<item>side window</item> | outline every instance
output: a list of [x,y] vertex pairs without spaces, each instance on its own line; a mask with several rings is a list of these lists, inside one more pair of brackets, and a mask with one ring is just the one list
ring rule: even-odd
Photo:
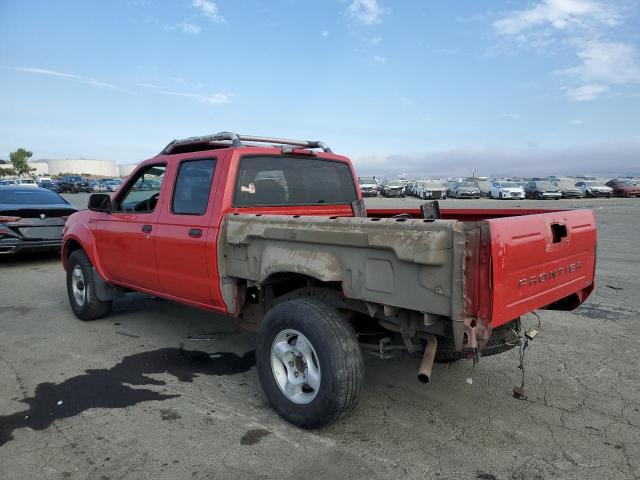
[[166,168],[166,165],[151,165],[145,168],[138,173],[117,202],[115,211],[146,213],[152,213],[157,203],[157,202]]
[[202,215],[206,212],[208,203],[216,161],[215,159],[204,159],[200,160],[191,160],[183,161],[180,165],[176,180],[172,202],[172,213],[176,214],[191,215]]

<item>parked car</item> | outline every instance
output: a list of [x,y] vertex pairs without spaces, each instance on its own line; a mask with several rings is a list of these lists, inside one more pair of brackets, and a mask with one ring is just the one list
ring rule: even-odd
[[491,189],[491,182],[487,178],[481,177],[469,177],[465,179],[466,182],[470,182],[476,186],[480,190],[480,195],[486,197],[490,197]]
[[111,192],[115,192],[117,190],[121,183],[113,180],[107,180],[102,183],[105,189],[105,191]]
[[91,187],[88,181],[84,177],[77,175],[67,175],[60,178],[60,193],[77,193],[82,192],[91,193]]
[[575,186],[575,181],[568,179],[556,179],[551,182],[558,187],[560,191],[563,198],[582,198],[584,195],[583,191]]
[[493,181],[491,185],[491,189],[490,194],[491,198],[504,199],[525,199],[525,194],[524,190],[518,183],[506,181]]
[[0,186],[0,255],[6,255],[24,251],[46,250],[59,249],[62,241],[63,227],[67,218],[77,210],[56,193],[44,188],[18,185]]
[[414,195],[422,199],[446,199],[447,195],[447,190],[443,183],[439,181],[431,180],[423,180],[416,182],[414,188]]
[[12,179],[3,179],[1,180],[0,181],[0,185],[14,185],[17,183],[16,180]]
[[38,185],[34,179],[30,178],[18,178],[15,184],[20,186],[36,188],[38,187]]
[[454,183],[453,185],[449,187],[449,196],[453,198],[472,198],[479,199],[481,195],[481,192],[479,188],[474,182],[463,181]]
[[626,197],[640,197],[640,185],[632,180],[624,179],[613,179],[606,183],[605,185],[611,188],[613,196]]
[[575,186],[584,192],[584,196],[589,197],[611,197],[613,193],[613,189],[605,185],[601,182],[597,180],[584,180],[576,183]]
[[[114,197],[105,193],[91,195],[88,209],[71,215],[65,228],[62,258],[70,307],[79,320],[93,320],[108,315],[114,301],[134,290],[242,319],[242,325],[257,331],[255,353],[258,377],[269,402],[284,419],[304,428],[324,427],[351,412],[363,388],[364,368],[359,332],[381,330],[409,352],[424,352],[417,380],[429,383],[434,359],[480,358],[519,346],[520,317],[538,308],[573,310],[593,291],[596,253],[595,215],[590,210],[554,212],[503,209],[484,218],[482,210],[449,211],[446,219],[423,220],[420,209],[370,209],[365,212],[349,158],[332,153],[324,143],[241,136],[229,132],[171,142],[159,155],[140,163]],[[150,181],[170,188],[142,189]],[[274,147],[273,143],[297,145],[297,149]],[[386,353],[382,341],[375,351]]]
[[377,196],[378,192],[377,191],[377,184],[374,177],[358,177],[359,186],[363,196]]
[[39,177],[37,180],[37,185],[42,188],[45,188],[50,189],[51,184],[52,180],[50,177]]
[[559,188],[548,181],[530,181],[524,189],[525,193],[525,198],[531,198],[540,200],[545,199],[554,199],[558,200],[563,196]]
[[50,190],[57,193],[61,193],[60,182],[59,180],[52,180],[51,183],[48,188]]
[[399,181],[389,181],[382,186],[381,195],[385,197],[405,197],[405,188],[404,184]]

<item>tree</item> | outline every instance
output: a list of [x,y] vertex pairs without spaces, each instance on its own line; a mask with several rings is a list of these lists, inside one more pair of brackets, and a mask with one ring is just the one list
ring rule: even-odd
[[28,160],[33,154],[33,153],[22,148],[20,148],[16,151],[10,153],[10,160],[13,165],[13,169],[18,176],[23,175],[29,174],[31,172],[36,170],[33,168],[29,165]]
[[6,176],[14,176],[15,174],[14,170],[11,168],[7,168],[7,167],[3,165],[4,166],[0,166],[0,178]]

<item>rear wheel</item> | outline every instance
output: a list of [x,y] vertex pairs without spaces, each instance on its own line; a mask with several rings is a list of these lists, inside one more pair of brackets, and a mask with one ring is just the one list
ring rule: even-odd
[[358,343],[352,328],[336,309],[314,299],[296,299],[277,305],[265,317],[258,335],[256,358],[259,377],[266,396],[276,412],[289,422],[304,428],[317,428],[325,426],[350,413],[357,402],[364,380],[364,365]]
[[75,250],[70,256],[67,263],[67,287],[68,295],[71,307],[76,317],[83,321],[96,319],[104,317],[111,311],[112,303],[111,301],[104,302],[99,300],[96,295],[95,283],[93,269],[93,265],[84,251],[80,250]]

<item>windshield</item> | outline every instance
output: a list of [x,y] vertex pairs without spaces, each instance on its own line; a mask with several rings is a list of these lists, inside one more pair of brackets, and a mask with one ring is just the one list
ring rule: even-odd
[[590,186],[602,187],[604,186],[601,182],[595,181],[586,181],[585,183]]
[[556,183],[560,187],[567,189],[575,189],[575,183],[571,182],[571,181],[564,180]]
[[520,185],[514,182],[501,182],[500,185],[501,187],[506,188],[515,188],[520,187]]
[[544,181],[540,181],[542,182],[536,182],[536,186],[541,189],[550,190],[557,190],[557,187],[556,187],[552,184],[550,182]]
[[30,189],[29,191],[21,190],[11,188],[9,189],[0,189],[0,204],[19,205],[38,205],[49,204],[68,205],[64,199],[55,193],[47,190]]
[[372,177],[359,177],[359,183],[362,184],[374,184],[376,183],[374,178]]
[[477,188],[477,186],[475,183],[469,182],[462,182],[458,184],[459,187],[472,188]]
[[404,185],[401,182],[397,181],[391,181],[387,183],[387,186],[394,187],[399,187]]

